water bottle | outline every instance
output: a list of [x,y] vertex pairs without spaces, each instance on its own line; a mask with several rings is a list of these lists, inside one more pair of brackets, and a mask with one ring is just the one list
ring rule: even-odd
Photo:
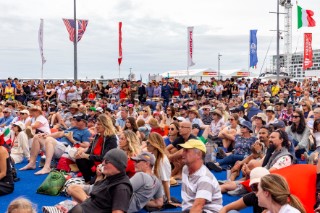
[[213,150],[211,154],[211,160],[212,162],[216,162],[216,158],[218,150],[218,148],[217,144],[213,144]]
[[206,145],[206,150],[205,163],[212,162],[212,155],[214,148],[213,144],[211,143],[213,142],[207,142]]

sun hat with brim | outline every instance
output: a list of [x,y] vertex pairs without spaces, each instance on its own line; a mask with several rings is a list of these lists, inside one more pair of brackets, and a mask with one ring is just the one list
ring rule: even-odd
[[25,130],[25,124],[23,122],[19,121],[18,121],[13,124],[11,125],[16,126],[18,126],[19,127],[21,131]]
[[199,118],[200,116],[198,111],[194,109],[191,109],[187,112],[196,114],[196,117]]
[[252,124],[248,121],[244,120],[246,121],[242,121],[240,124],[240,126],[248,128],[251,132],[253,132],[252,128]]
[[258,113],[258,114],[253,116],[253,119],[258,118],[262,119],[261,120],[266,122],[266,114],[262,113]]
[[76,103],[72,103],[69,107],[70,110],[70,108],[74,109],[78,109],[78,105]]
[[251,186],[251,185],[256,183],[260,183],[261,178],[271,173],[267,169],[263,167],[257,167],[253,169],[250,173],[250,179],[249,186]]
[[31,111],[42,111],[41,107],[39,106],[33,105],[35,106],[33,106],[28,110]]
[[191,139],[189,140],[183,144],[179,144],[179,146],[181,146],[183,148],[188,149],[192,149],[194,148],[200,150],[205,153],[206,153],[206,147],[203,142],[202,142],[199,140],[195,139]]
[[21,115],[21,113],[29,115],[30,114],[28,110],[24,109],[25,110],[21,110],[20,113]]
[[268,106],[266,110],[266,113],[268,111],[272,111],[274,114],[275,110],[274,112],[274,107],[270,106]]
[[155,157],[152,153],[148,152],[141,152],[138,156],[134,157],[132,157],[130,158],[134,161],[145,161],[150,163],[151,166],[152,164],[152,167],[155,163]]
[[221,111],[219,109],[215,109],[213,112],[213,114],[216,114],[220,116],[221,118],[223,116]]

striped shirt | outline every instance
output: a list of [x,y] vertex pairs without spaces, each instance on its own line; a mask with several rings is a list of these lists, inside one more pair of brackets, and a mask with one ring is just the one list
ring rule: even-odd
[[182,172],[182,189],[181,193],[182,201],[182,210],[184,211],[190,209],[197,198],[202,198],[206,200],[206,202],[203,208],[203,211],[209,213],[215,213],[219,212],[222,207],[222,196],[220,188],[218,183],[214,175],[209,171],[205,165],[202,165],[200,169],[193,174],[189,175],[188,167],[184,165]]

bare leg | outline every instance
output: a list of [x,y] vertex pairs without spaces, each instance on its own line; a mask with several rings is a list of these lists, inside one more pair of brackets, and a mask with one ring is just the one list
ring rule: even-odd
[[26,170],[35,169],[36,167],[36,159],[38,154],[40,150],[40,139],[38,135],[35,135],[33,139],[31,150],[30,156],[30,160],[28,164],[19,170]]
[[40,142],[45,144],[45,148],[46,158],[44,166],[41,170],[35,173],[37,175],[45,174],[50,173],[51,169],[50,167],[52,158],[53,158],[55,147],[57,143],[55,139],[51,137],[47,137],[46,139],[39,139],[42,141]]
[[220,186],[221,190],[221,193],[225,193],[229,191],[235,190],[237,188],[237,184],[233,181],[229,181],[231,182],[227,182]]
[[82,187],[81,185],[73,184],[74,185],[70,185],[67,190],[67,193],[71,196],[73,200],[79,203],[81,203],[89,197],[85,192]]

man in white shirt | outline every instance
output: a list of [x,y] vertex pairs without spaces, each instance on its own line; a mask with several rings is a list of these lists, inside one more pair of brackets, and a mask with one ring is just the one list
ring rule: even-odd
[[67,84],[66,90],[67,102],[69,102],[78,98],[76,98],[77,95],[76,90],[76,86],[74,86],[72,81],[68,81]]
[[210,171],[204,164],[204,157],[206,152],[206,148],[203,142],[199,140],[195,139],[191,139],[183,144],[179,144],[183,149],[182,160],[185,164],[182,171],[182,189],[181,193],[182,201],[182,208],[183,212],[219,212],[222,207],[222,196],[220,188],[218,183],[215,177]]

